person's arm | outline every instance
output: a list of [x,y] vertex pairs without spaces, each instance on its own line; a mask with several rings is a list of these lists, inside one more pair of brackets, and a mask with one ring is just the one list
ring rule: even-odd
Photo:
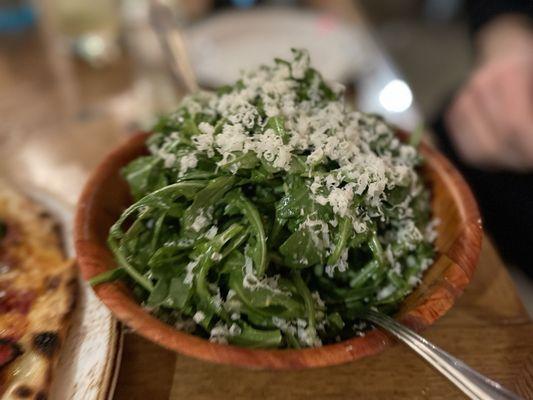
[[491,16],[489,22],[483,16],[473,28],[480,27],[475,36],[477,62],[468,82],[460,92],[446,116],[451,138],[458,152],[464,160],[478,167],[502,169],[527,170],[533,169],[533,32],[527,14],[504,14],[498,17]]

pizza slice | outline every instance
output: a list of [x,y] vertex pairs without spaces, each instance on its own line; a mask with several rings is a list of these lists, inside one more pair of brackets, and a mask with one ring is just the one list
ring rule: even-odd
[[74,305],[76,286],[76,276],[73,261],[66,259],[54,220],[40,207],[0,182],[0,399],[29,399],[42,400],[46,399],[61,345],[65,338],[69,323],[70,315]]

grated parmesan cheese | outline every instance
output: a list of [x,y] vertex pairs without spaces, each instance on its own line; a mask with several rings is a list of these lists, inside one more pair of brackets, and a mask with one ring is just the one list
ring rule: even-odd
[[212,342],[222,344],[227,344],[228,342],[228,336],[230,336],[228,327],[224,324],[219,322],[212,328],[210,332],[210,336],[209,340]]
[[205,314],[201,311],[197,311],[193,316],[193,320],[198,324],[200,324],[205,318]]
[[194,169],[197,165],[198,160],[197,159],[196,155],[194,153],[190,153],[185,155],[181,157],[180,162],[180,170],[179,175],[180,177],[184,175],[189,169]]
[[214,225],[215,226],[211,226],[211,228],[205,233],[204,237],[210,240],[213,239],[216,235],[218,231],[218,227]]
[[189,286],[191,286],[194,279],[194,270],[198,264],[200,262],[197,260],[189,262],[186,266],[186,275],[184,279],[184,283]]

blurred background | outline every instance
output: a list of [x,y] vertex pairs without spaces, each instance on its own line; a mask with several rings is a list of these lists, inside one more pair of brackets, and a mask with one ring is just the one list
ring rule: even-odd
[[[71,204],[75,202],[88,170],[124,133],[149,128],[156,115],[173,109],[187,88],[186,80],[173,75],[156,34],[164,20],[169,21],[180,31],[180,39],[190,58],[190,64],[202,87],[211,88],[234,80],[241,69],[287,55],[291,47],[309,48],[315,66],[329,79],[342,82],[347,88],[349,101],[360,110],[381,113],[390,121],[407,130],[412,130],[421,125],[430,126],[442,113],[444,105],[467,79],[475,63],[472,37],[467,21],[466,0],[354,0],[262,1],[162,0],[167,11],[163,16],[150,13],[150,0],[0,0],[0,174],[12,180],[41,187]],[[531,281],[521,269],[515,267],[512,272],[524,300],[533,312],[533,293]]]
[[[469,42],[461,0],[348,1],[262,1],[166,0],[176,25],[180,27],[196,74],[202,87],[212,87],[236,79],[240,70],[288,53],[289,47],[305,47],[310,50],[314,62],[327,78],[344,82],[359,108],[387,114],[395,122],[409,129],[414,128],[422,118],[428,119],[436,112],[445,96],[462,81],[470,66]],[[38,64],[48,63],[57,89],[65,97],[68,111],[87,111],[102,99],[118,101],[117,95],[129,93],[136,98],[128,98],[136,107],[124,107],[124,122],[147,125],[154,114],[171,109],[179,96],[168,80],[170,75],[151,23],[148,0],[2,0],[0,8],[0,33],[2,37],[2,67],[13,72],[12,83],[20,76],[37,81]],[[412,91],[416,93],[416,104],[413,104]]]

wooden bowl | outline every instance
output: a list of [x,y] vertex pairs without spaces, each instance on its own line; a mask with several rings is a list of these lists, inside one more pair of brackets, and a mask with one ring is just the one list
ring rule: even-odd
[[[425,272],[422,283],[404,302],[396,318],[416,331],[422,330],[433,323],[450,309],[472,278],[481,248],[482,232],[479,211],[470,189],[455,168],[440,153],[423,144],[421,151],[426,160],[423,172],[432,190],[432,201],[433,213],[440,221],[436,243],[438,252],[434,264]],[[363,337],[357,337],[335,344],[329,344],[319,348],[275,350],[250,349],[229,345],[215,344],[196,336],[179,331],[150,315],[135,301],[126,285],[120,282],[100,284],[94,288],[97,295],[118,319],[146,338],[164,347],[192,357],[214,362],[255,368],[292,369],[333,365],[347,362],[382,351],[394,341],[380,329],[370,331]],[[88,279],[115,266],[114,258],[106,243],[109,228],[131,202],[127,184],[119,173],[120,168],[138,156],[146,153],[145,142],[148,134],[142,133],[134,136],[110,153],[96,169],[86,184],[78,204],[75,223],[75,245],[82,276]]]

